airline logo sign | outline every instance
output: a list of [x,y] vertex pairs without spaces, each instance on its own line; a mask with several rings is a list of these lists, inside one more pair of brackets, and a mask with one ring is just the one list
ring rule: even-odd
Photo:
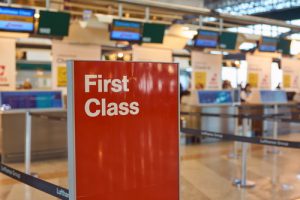
[[0,76],[4,76],[5,72],[5,68],[7,68],[3,65],[0,65]]
[[8,79],[8,77],[6,75],[6,70],[7,70],[5,65],[1,65],[0,63],[0,86],[8,86],[10,85]]
[[127,200],[179,200],[179,165],[178,88],[178,64],[168,63],[125,62],[91,61],[75,61],[68,65],[68,122],[70,199],[89,200],[95,199],[110,200],[120,199]]

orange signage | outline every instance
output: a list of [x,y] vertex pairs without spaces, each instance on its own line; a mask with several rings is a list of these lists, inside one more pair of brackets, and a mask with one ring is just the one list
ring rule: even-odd
[[179,200],[179,162],[178,91],[178,64],[168,63],[125,62],[91,61],[74,61],[68,65],[68,120],[70,199],[85,200],[119,200]]

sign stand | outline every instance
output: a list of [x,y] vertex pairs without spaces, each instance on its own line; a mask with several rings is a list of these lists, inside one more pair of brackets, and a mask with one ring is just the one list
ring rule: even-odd
[[179,171],[179,74],[178,64],[173,63],[145,62],[137,62],[83,61],[73,61],[68,63],[68,156],[69,182],[69,198],[73,200],[108,199],[137,200],[178,200],[180,196]]
[[[247,180],[247,162],[248,144],[244,142],[242,144],[242,164],[241,179],[235,179],[233,183],[234,186],[245,188],[251,188],[255,186],[255,182]],[[251,132],[250,133],[251,121],[250,119],[243,119],[243,130],[244,136],[249,136]]]

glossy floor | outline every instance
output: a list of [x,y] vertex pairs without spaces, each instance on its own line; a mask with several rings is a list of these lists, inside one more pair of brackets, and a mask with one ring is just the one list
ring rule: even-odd
[[[280,148],[281,153],[277,155],[267,154],[267,147],[256,145],[249,145],[248,168],[248,178],[256,183],[256,187],[246,189],[238,188],[232,185],[232,181],[236,178],[240,177],[241,169],[241,162],[240,158],[230,158],[229,155],[233,148],[233,142],[217,142],[217,143],[194,145],[183,145],[181,149],[182,162],[181,163],[181,200],[204,200],[208,199],[219,200],[235,200],[245,199],[249,200],[274,199],[274,200],[297,199],[300,195],[300,149],[296,149]],[[57,199],[50,196],[23,184],[17,182],[8,177],[0,174],[0,200],[48,200]],[[67,164],[66,160],[50,160],[52,161],[34,162],[32,165],[32,171],[37,173],[40,178],[61,186],[67,187]],[[280,138],[294,141],[300,141],[300,134],[291,134]],[[10,164],[10,166],[20,170],[24,170],[24,164]],[[237,149],[239,149],[239,145],[236,145]]]

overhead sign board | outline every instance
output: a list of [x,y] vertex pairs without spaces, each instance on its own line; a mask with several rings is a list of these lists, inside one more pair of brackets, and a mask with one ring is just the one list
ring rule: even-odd
[[127,200],[179,200],[179,163],[178,90],[178,64],[168,63],[131,62],[87,61],[75,61],[68,64],[68,135],[69,157],[69,183],[70,199],[83,200],[99,199],[106,200],[122,199]]

